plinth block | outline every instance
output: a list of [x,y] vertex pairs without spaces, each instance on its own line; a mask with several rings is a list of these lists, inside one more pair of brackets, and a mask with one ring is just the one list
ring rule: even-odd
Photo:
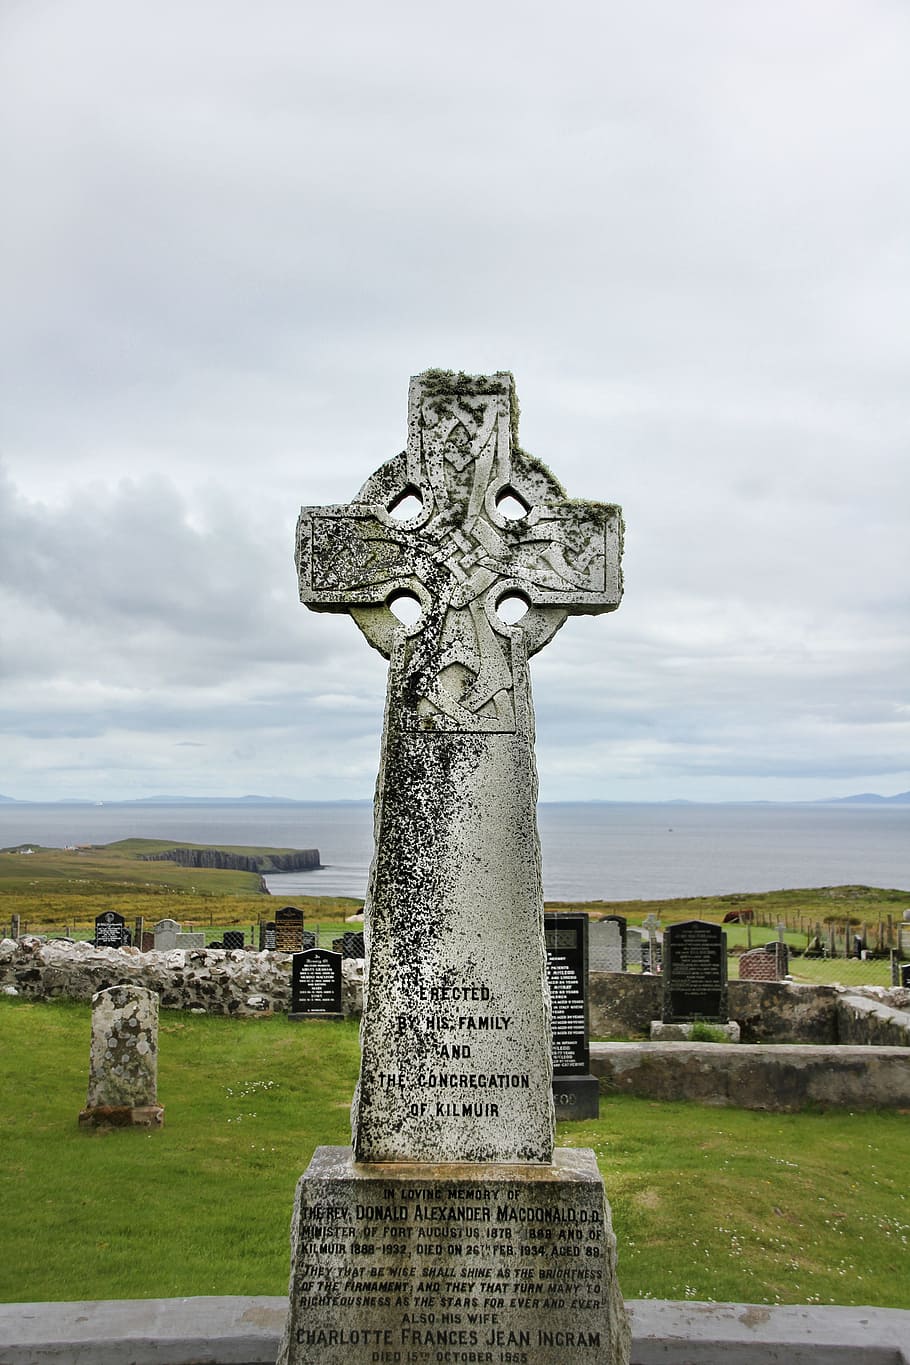
[[629,1326],[616,1278],[616,1244],[602,1182],[591,1150],[556,1149],[552,1165],[504,1164],[355,1163],[347,1148],[321,1147],[298,1184],[291,1233],[291,1272],[288,1320],[278,1365],[525,1365],[626,1365],[630,1349]]

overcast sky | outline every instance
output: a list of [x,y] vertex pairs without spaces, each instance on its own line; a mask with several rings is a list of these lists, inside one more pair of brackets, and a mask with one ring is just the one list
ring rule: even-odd
[[571,495],[623,503],[627,527],[624,604],[614,615],[572,620],[532,665],[542,799],[797,799],[910,789],[908,453],[910,394],[910,8],[901,0],[714,0],[465,1],[277,0],[2,0],[0,7],[2,366],[0,465],[1,793],[29,800],[258,793],[313,800],[371,795],[378,761],[386,666],[346,617],[311,614],[298,604],[292,542],[298,506],[350,500],[368,474],[404,446],[408,376],[431,366],[516,374],[523,446],[547,461]]

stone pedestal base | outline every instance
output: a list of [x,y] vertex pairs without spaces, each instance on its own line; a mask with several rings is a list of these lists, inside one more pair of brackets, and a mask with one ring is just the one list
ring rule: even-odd
[[557,1149],[552,1165],[355,1164],[347,1148],[319,1148],[298,1184],[292,1224],[289,1311],[279,1365],[566,1365],[627,1365],[630,1351],[629,1327],[615,1272],[615,1239],[601,1179],[591,1150]]
[[552,1085],[554,1100],[556,1122],[595,1118],[599,1117],[599,1084],[597,1078],[590,1074],[568,1076],[554,1076]]
[[[650,1041],[691,1041],[694,1023],[672,1023],[655,1020],[650,1025]],[[737,1022],[731,1021],[726,1023],[706,1023],[706,1027],[723,1035],[722,1041],[737,1044],[740,1040],[740,1027]]]
[[164,1118],[164,1107],[156,1105],[134,1106],[99,1106],[89,1107],[80,1112],[78,1121],[79,1127],[128,1127],[133,1126],[150,1128],[163,1126]]

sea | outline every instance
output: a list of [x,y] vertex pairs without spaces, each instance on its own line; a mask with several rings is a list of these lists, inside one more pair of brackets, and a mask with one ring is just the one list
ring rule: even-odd
[[[542,803],[538,808],[545,898],[552,901],[663,899],[852,884],[907,890],[910,907],[910,805],[845,804],[698,804]],[[270,893],[290,900],[310,895],[364,897],[373,845],[371,803],[230,804],[0,804],[0,848],[30,843],[59,847],[140,837],[228,845],[318,848],[322,865],[318,870],[267,877]]]

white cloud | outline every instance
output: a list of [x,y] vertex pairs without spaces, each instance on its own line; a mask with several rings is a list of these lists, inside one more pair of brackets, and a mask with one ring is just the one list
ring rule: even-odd
[[884,0],[776,0],[759,8],[653,0],[630,6],[464,3],[455,22],[415,0],[308,7],[288,1],[125,7],[111,0],[78,0],[67,6],[6,5],[0,18],[0,118],[13,133],[0,148],[3,410],[0,557],[7,792],[23,796],[142,794],[157,790],[369,795],[375,769],[386,669],[348,621],[305,613],[296,600],[291,553],[297,505],[346,500],[404,441],[406,376],[430,365],[517,373],[526,446],[549,461],[572,495],[622,501],[627,519],[626,600],[616,617],[572,622],[534,663],[543,795],[819,795],[910,786],[908,738],[906,319],[910,311],[906,158],[908,13]]

